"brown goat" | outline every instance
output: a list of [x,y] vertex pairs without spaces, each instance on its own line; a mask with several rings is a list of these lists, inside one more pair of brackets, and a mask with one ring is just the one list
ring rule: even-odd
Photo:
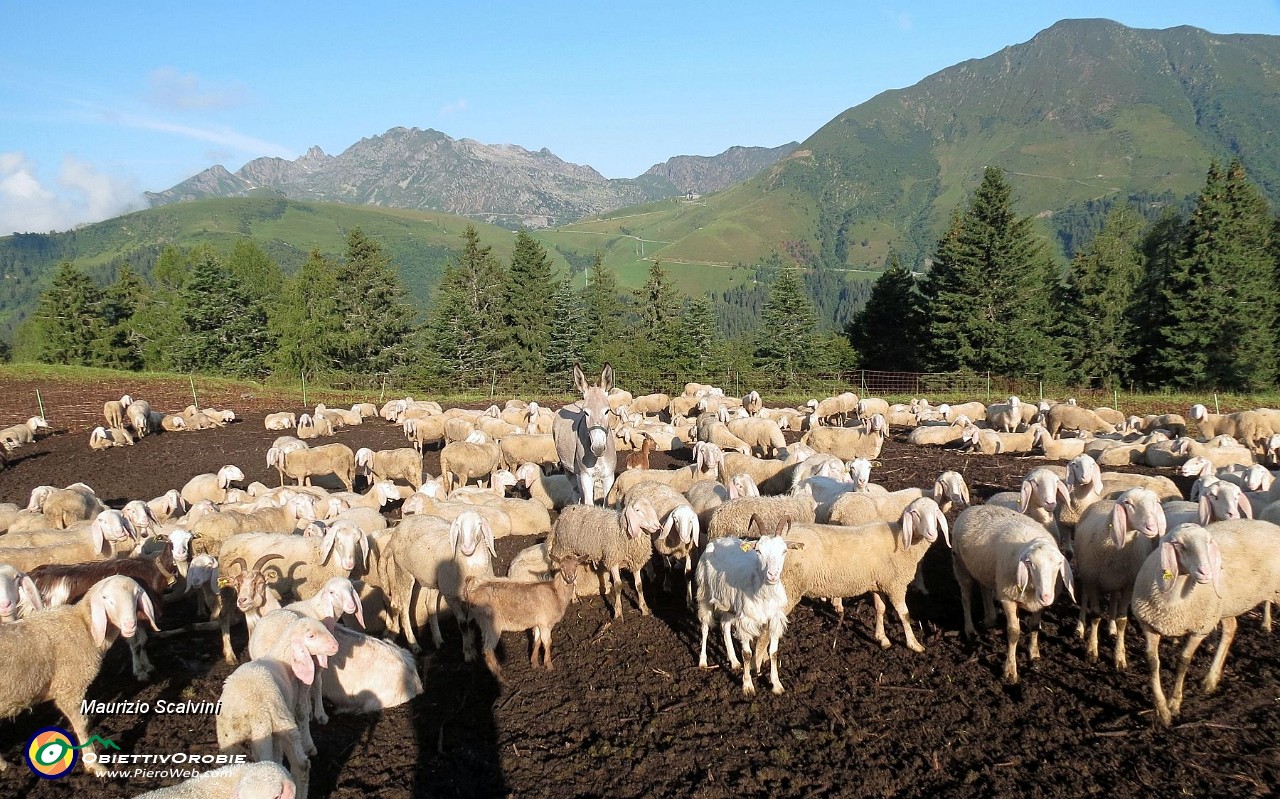
[[641,435],[643,439],[640,449],[628,452],[626,458],[626,469],[650,469],[650,457],[655,445],[654,439],[647,433],[642,432]]

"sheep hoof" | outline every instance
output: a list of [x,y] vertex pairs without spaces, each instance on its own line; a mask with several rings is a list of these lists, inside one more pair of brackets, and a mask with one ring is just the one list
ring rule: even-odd
[[912,652],[921,653],[925,652],[925,647],[917,642],[917,643],[908,645]]
[[878,642],[882,649],[887,649],[891,647],[891,642],[886,638],[879,638]]
[[327,725],[329,721],[328,715],[324,713],[319,714],[315,714],[313,718],[316,724],[323,725]]
[[141,682],[148,682],[152,676],[147,670],[139,668],[133,672],[136,679]]
[[1015,685],[1018,683],[1019,679],[1016,669],[1014,670],[1006,670],[1004,674],[1004,682],[1008,685]]
[[776,695],[784,694],[785,690],[782,685],[779,684],[772,687],[772,693]]

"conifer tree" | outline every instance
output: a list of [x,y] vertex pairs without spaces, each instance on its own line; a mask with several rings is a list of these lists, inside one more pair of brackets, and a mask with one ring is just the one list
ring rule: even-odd
[[249,376],[260,373],[263,369],[267,338],[267,321],[265,311],[223,263],[220,256],[210,248],[198,248],[178,298],[178,312],[183,326],[174,345],[174,365],[181,370]]
[[1127,203],[1116,206],[1107,216],[1102,229],[1088,247],[1077,254],[1068,273],[1062,302],[1063,318],[1061,333],[1070,344],[1065,349],[1073,374],[1077,379],[1098,378],[1111,382],[1129,377],[1131,360],[1129,347],[1134,338],[1130,313],[1133,293],[1143,273],[1140,245],[1145,223]]
[[321,370],[336,369],[342,366],[345,342],[342,320],[339,315],[337,298],[341,291],[337,278],[338,266],[316,250],[312,250],[307,260],[293,277],[286,282],[281,298],[272,311],[269,327],[276,342],[273,358],[274,366],[292,374],[314,375]]
[[1018,218],[1012,210],[1011,189],[999,168],[988,167],[966,210],[956,213],[938,244],[933,267],[921,286],[928,315],[930,366],[942,370],[965,369],[994,371],[1003,375],[1043,373],[1059,368],[1059,355],[1048,333],[1052,320],[1051,293],[1057,281],[1053,264],[1042,242],[1036,238],[1030,218]]
[[91,365],[94,361],[94,344],[101,331],[102,292],[90,277],[82,272],[68,259],[59,263],[49,287],[40,297],[33,322],[37,330],[37,360],[46,363],[74,365]]
[[133,317],[146,298],[147,289],[138,274],[126,264],[121,267],[116,280],[103,293],[101,308],[101,331],[95,342],[95,363],[110,368],[136,370],[143,368],[143,355],[138,338],[133,334]]
[[1173,385],[1184,387],[1208,386],[1247,391],[1274,383],[1276,372],[1274,331],[1277,303],[1270,235],[1272,223],[1263,200],[1236,160],[1225,171],[1215,163],[1211,167],[1191,218],[1187,224],[1180,256],[1164,290],[1170,317],[1161,330],[1162,343],[1157,353],[1157,366]]
[[883,370],[914,371],[919,368],[917,353],[922,337],[923,319],[920,296],[913,272],[903,267],[895,254],[891,254],[887,268],[876,281],[867,303],[848,325],[847,332],[850,343],[860,356],[861,362],[866,368]]
[[585,316],[585,325],[587,336],[587,363],[611,362],[616,368],[620,368],[618,356],[627,348],[622,344],[623,307],[614,273],[603,266],[603,259],[601,253],[596,253],[594,260],[586,275],[586,284],[581,292]]
[[580,297],[567,282],[559,282],[553,298],[552,316],[555,322],[550,331],[544,367],[548,374],[569,374],[574,365],[586,362],[587,334],[585,323],[585,314]]
[[762,323],[757,333],[754,354],[755,365],[790,382],[798,372],[820,366],[823,352],[817,341],[817,320],[812,301],[804,290],[803,280],[798,269],[782,269],[771,288],[762,315]]
[[406,291],[381,244],[365,235],[361,229],[355,228],[347,234],[345,259],[339,264],[336,277],[341,290],[337,296],[339,317],[342,321],[344,333],[344,368],[367,374],[388,373],[401,367],[406,363],[415,312],[405,301]]
[[685,303],[685,297],[674,285],[657,258],[651,264],[646,282],[633,295],[639,323],[639,336],[634,342],[642,363],[651,363],[658,359],[667,359],[679,349],[680,322]]
[[499,327],[506,340],[503,344],[502,358],[504,367],[526,375],[539,373],[543,370],[552,333],[555,326],[563,323],[553,314],[558,283],[553,279],[551,259],[542,245],[525,231],[517,232],[510,268],[507,272],[503,306]]
[[709,298],[704,294],[695,298],[687,305],[679,325],[678,350],[681,354],[681,366],[703,376],[711,375],[721,370],[723,366],[722,340],[718,333],[714,312]]
[[468,377],[486,373],[498,364],[500,355],[501,332],[494,323],[503,304],[502,289],[505,282],[504,269],[489,246],[480,245],[479,234],[475,227],[469,225],[464,232],[464,246],[456,261],[446,268],[434,293],[425,331],[425,346],[433,353],[432,371],[445,376]]
[[1128,316],[1132,321],[1129,340],[1126,347],[1130,359],[1129,370],[1136,382],[1147,387],[1159,387],[1171,385],[1170,377],[1159,360],[1159,351],[1165,344],[1162,328],[1171,320],[1170,303],[1172,299],[1167,290],[1176,268],[1185,234],[1184,224],[1176,208],[1167,207],[1161,217],[1153,223],[1140,244],[1140,261],[1142,265],[1142,275],[1130,301]]

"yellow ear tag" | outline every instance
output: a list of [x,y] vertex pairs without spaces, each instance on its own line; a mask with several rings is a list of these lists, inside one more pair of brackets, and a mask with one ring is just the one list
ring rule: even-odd
[[1164,581],[1168,582],[1173,580],[1175,576],[1174,573],[1169,570],[1164,570],[1162,574]]
[[740,547],[743,552],[747,552],[751,551],[753,547],[751,542],[747,541],[743,541],[740,543]]
[[224,577],[220,577],[217,581],[219,588],[223,588],[228,587],[231,583],[231,579]]

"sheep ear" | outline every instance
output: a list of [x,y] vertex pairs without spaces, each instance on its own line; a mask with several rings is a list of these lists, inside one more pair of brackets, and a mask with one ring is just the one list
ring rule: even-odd
[[962,480],[960,488],[961,490],[961,495],[966,506],[970,505],[970,496],[969,489],[966,482]]
[[1065,484],[1062,480],[1056,480],[1055,482],[1058,495],[1067,508],[1073,508],[1073,503],[1071,495]]
[[481,530],[483,534],[485,543],[492,557],[496,557],[495,538],[493,529],[488,520],[481,518]]
[[1019,560],[1016,577],[1016,582],[1019,592],[1024,592],[1030,583],[1030,570],[1028,560],[1025,556]]
[[99,520],[95,519],[91,526],[91,532],[94,549],[95,554],[100,554],[105,544],[105,536],[103,526]]
[[1074,582],[1072,568],[1067,560],[1064,556],[1061,563],[1060,574],[1072,603],[1076,601],[1074,590]]
[[108,620],[104,597],[99,593],[95,593],[90,601],[90,628],[95,645],[101,649],[106,637]]
[[359,537],[359,545],[362,555],[362,563],[367,572],[369,568],[369,555],[370,547],[369,538],[366,534]]
[[24,573],[19,580],[20,586],[28,601],[35,610],[42,610],[44,605],[38,589],[33,580]]
[[1093,492],[1102,495],[1104,488],[1103,481],[1100,468],[1097,466],[1096,462],[1091,459],[1089,467],[1089,477]]
[[666,539],[670,534],[675,521],[675,513],[669,513],[665,522],[663,522],[661,530],[661,535],[663,539]]
[[321,543],[321,565],[326,564],[333,551],[336,541],[336,537],[337,527],[330,526],[326,531]]
[[160,632],[156,619],[156,613],[150,596],[143,590],[139,590],[136,599],[136,608],[147,618],[154,631]]
[[[1206,526],[1211,523],[1213,516],[1213,512],[1210,494],[1211,492],[1204,492],[1200,496],[1198,504],[1198,523],[1202,526]],[[1216,495],[1216,491],[1211,491]]]
[[1116,502],[1112,509],[1111,524],[1113,543],[1117,550],[1122,549],[1129,528],[1128,523],[1128,517],[1123,502]]
[[1252,506],[1248,498],[1244,492],[1239,492],[1237,506],[1244,518],[1253,518],[1253,511]]
[[1165,542],[1160,545],[1161,568],[1160,583],[1161,590],[1166,592],[1172,589],[1179,571],[1179,567],[1176,548],[1171,542]]
[[352,585],[349,593],[349,597],[353,604],[355,609],[353,614],[362,629],[366,628],[366,624],[363,611],[363,606],[358,593]]
[[942,533],[946,544],[950,549],[951,543],[949,525],[945,516],[939,508],[935,517]]
[[1020,494],[1019,512],[1025,514],[1029,507],[1034,487],[1030,480],[1024,480],[1021,487]]
[[1208,551],[1212,576],[1212,583],[1214,591],[1217,597],[1223,597],[1224,585],[1223,560],[1219,545],[1216,541],[1211,541],[1208,547]]
[[305,685],[311,685],[315,677],[315,665],[300,635],[292,641],[291,649],[290,666],[295,676]]
[[905,550],[910,548],[914,534],[917,519],[917,515],[915,511],[907,511],[903,516],[901,522],[901,539],[902,549]]

